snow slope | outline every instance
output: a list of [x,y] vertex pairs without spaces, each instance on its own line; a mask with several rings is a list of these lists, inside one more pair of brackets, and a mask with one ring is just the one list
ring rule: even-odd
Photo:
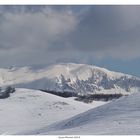
[[55,122],[57,122],[73,116],[80,113],[90,109],[98,106],[104,104],[104,102],[94,102],[91,104],[87,104],[73,100],[72,98],[64,98],[50,94],[35,90],[23,89],[16,89],[16,93],[11,93],[11,97],[4,99],[0,99],[0,134],[16,134],[25,131],[29,131],[43,127],[47,126]]
[[96,134],[114,134],[125,135],[125,134],[129,135],[140,134],[140,94],[138,93],[136,94],[130,95],[126,97],[123,97],[113,102],[107,104],[85,112],[75,116],[71,118],[44,128],[35,131],[29,134],[36,134],[37,131],[40,134],[55,134],[59,135],[61,134],[68,135],[72,134],[72,135],[76,134],[80,135],[84,135],[91,134],[91,135]]
[[64,92],[68,91],[73,92],[79,94],[92,94],[97,93],[108,94],[117,94],[115,93],[130,94],[136,92],[138,92],[140,88],[140,79],[134,76],[129,75],[121,73],[110,71],[106,69],[94,66],[82,64],[67,63],[65,64],[59,64],[55,65],[45,68],[35,70],[31,68],[27,67],[17,68],[14,67],[9,69],[0,69],[0,86],[14,85],[15,87],[35,89],[39,89]]

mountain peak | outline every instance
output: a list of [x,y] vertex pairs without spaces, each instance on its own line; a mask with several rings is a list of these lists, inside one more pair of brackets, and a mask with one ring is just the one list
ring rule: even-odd
[[0,86],[13,85],[16,87],[26,88],[39,89],[52,91],[67,92],[73,92],[79,94],[93,94],[97,93],[110,94],[120,94],[118,93],[126,94],[130,94],[135,92],[139,90],[140,86],[140,79],[136,77],[129,75],[121,73],[110,71],[104,68],[102,68],[92,65],[81,64],[69,63],[62,63],[54,65],[41,69],[35,70],[29,67],[13,68],[11,70],[7,69],[0,69]]

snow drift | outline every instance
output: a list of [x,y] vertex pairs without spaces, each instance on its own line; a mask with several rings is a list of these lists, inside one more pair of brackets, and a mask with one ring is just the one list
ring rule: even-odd
[[27,131],[27,132],[36,129],[47,126],[54,123],[65,119],[73,116],[82,112],[87,111],[87,110],[98,106],[104,104],[104,102],[94,102],[91,104],[87,104],[80,102],[75,101],[71,98],[64,98],[53,95],[39,91],[35,90],[23,89],[15,89],[15,92],[11,94],[11,96],[7,98],[3,99],[0,100],[0,134],[19,134],[20,132]]
[[124,134],[131,135],[140,134],[140,94],[138,93],[136,94],[130,95],[126,97],[123,97],[119,99],[102,106],[95,108],[75,116],[69,119],[67,119],[63,121],[52,125],[48,127],[37,130],[31,133],[32,134],[36,134],[37,131],[38,133],[39,134],[53,134],[62,135],[60,134],[68,135],[72,134],[72,135],[76,134],[80,135],[84,135],[91,134],[89,135],[98,134],[109,134],[126,135]]

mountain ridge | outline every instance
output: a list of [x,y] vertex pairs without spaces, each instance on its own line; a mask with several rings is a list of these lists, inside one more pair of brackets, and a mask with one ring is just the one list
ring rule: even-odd
[[84,64],[66,63],[58,63],[60,64],[52,65],[50,66],[42,69],[34,70],[30,67],[22,67],[20,68],[12,67],[9,69],[0,69],[0,86],[14,85],[16,87],[26,88],[37,89],[54,91],[63,92],[73,92],[79,94],[93,94],[97,93],[101,94],[101,93],[105,94],[109,93],[116,94],[122,93],[123,94],[130,94],[136,92],[138,92],[140,87],[140,78],[130,75],[118,72],[111,71],[104,68],[96,67],[98,66]]

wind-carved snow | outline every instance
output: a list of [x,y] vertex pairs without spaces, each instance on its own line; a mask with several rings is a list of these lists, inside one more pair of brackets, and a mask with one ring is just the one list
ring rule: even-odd
[[109,135],[114,134],[120,135],[140,134],[140,94],[136,92],[136,94],[125,96],[119,99],[99,107],[90,110],[83,113],[77,115],[73,117],[52,125],[30,132],[30,134],[45,134],[50,135],[54,134],[59,135],[68,135],[72,134],[73,135],[77,134],[78,135],[82,135],[107,134]]
[[32,131],[32,130],[47,126],[54,123],[65,119],[73,116],[80,113],[88,110],[95,107],[105,104],[105,102],[94,102],[91,104],[87,104],[73,100],[72,98],[64,98],[54,95],[35,90],[23,89],[16,89],[16,92],[12,93],[9,98],[4,99],[0,99],[0,134],[17,134],[24,131]]
[[73,92],[77,94],[99,94],[97,93],[105,94],[109,93],[114,94],[129,94],[134,93],[139,91],[140,83],[140,79],[134,76],[129,75],[121,73],[110,71],[106,69],[94,66],[82,64],[65,63],[67,64],[59,64],[48,67],[43,69],[33,70],[34,69],[28,67],[18,68],[4,69],[0,69],[0,86],[13,85],[16,87],[26,88],[39,89],[50,91],[71,92]]

